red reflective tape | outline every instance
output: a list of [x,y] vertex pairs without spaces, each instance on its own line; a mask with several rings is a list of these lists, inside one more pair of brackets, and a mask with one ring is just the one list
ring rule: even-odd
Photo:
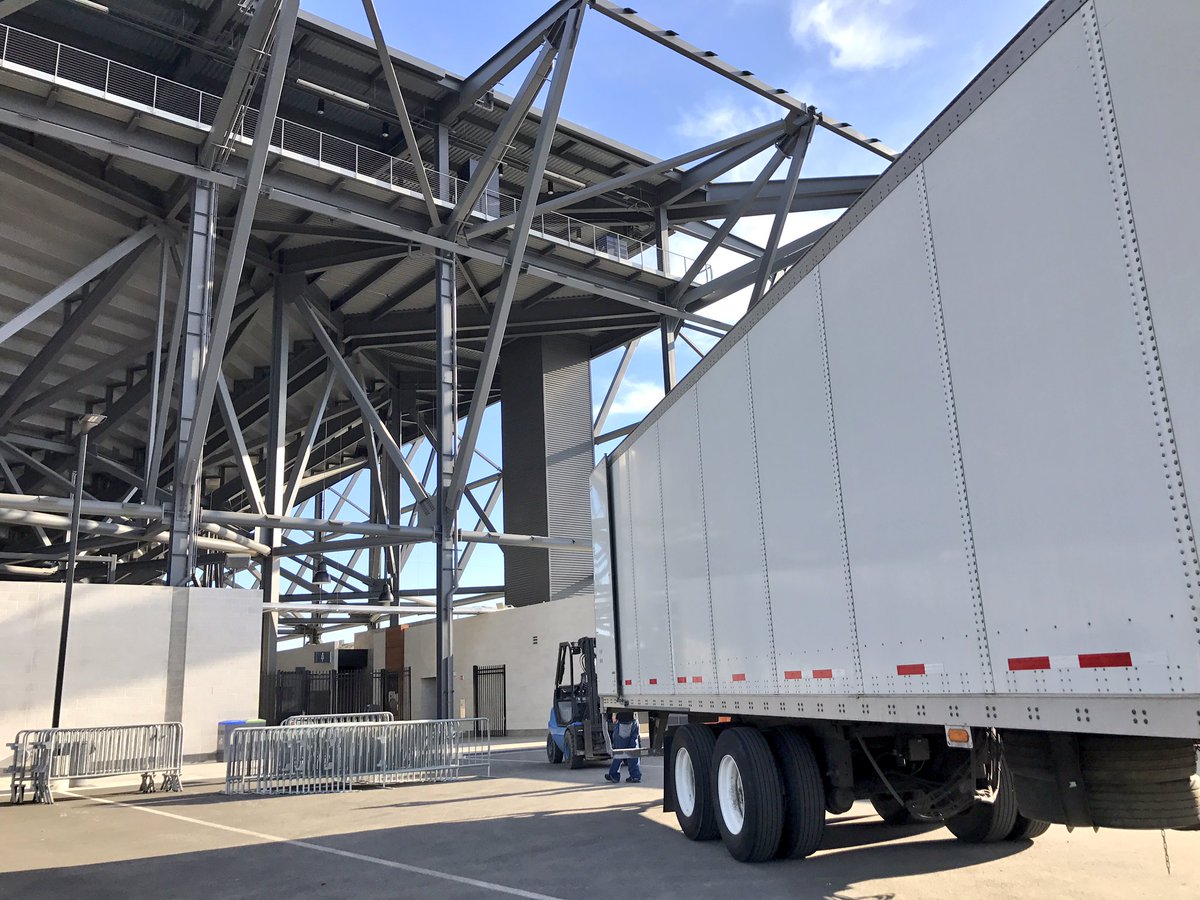
[[702,683],[703,681],[702,676],[692,676],[692,683]]
[[802,679],[803,675],[801,670],[787,670],[784,674],[785,680],[795,680]]
[[897,665],[896,669],[899,676],[922,676],[926,674],[926,669],[924,664],[907,664],[903,665]]
[[818,669],[813,671],[812,677],[816,679],[833,679],[833,669]]
[[1051,668],[1049,656],[1039,656],[1037,657],[1011,658],[1008,661],[1008,670],[1013,671],[1048,670]]
[[732,675],[732,681],[737,682],[744,682],[746,679],[746,675],[743,673],[736,673]]
[[1132,661],[1131,654],[1127,652],[1113,652],[1109,653],[1080,654],[1078,658],[1080,667],[1085,668],[1114,667],[1132,667]]
[[627,687],[632,685],[632,680],[626,679],[624,683]]
[[677,679],[677,683],[683,684],[687,683],[687,677],[685,676],[678,676]]
[[651,685],[656,685],[657,683],[657,679],[655,678],[650,678],[647,682]]

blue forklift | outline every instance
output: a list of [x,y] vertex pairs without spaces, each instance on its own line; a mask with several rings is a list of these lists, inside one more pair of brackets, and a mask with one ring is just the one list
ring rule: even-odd
[[573,770],[591,763],[610,763],[613,756],[606,718],[600,705],[595,666],[595,637],[582,637],[576,641],[560,642],[551,711],[549,716],[546,749],[548,761],[554,765],[565,761]]

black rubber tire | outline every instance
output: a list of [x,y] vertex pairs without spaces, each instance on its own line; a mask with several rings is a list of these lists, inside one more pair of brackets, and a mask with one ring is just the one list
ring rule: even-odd
[[807,857],[818,849],[823,839],[825,827],[825,791],[819,763],[809,741],[799,732],[790,728],[766,730],[765,735],[777,765],[784,789],[784,804],[781,837],[775,854],[777,858],[799,859]]
[[678,790],[675,791],[675,814],[681,829],[686,837],[695,841],[713,840],[719,836],[713,804],[713,796],[709,788],[716,738],[712,729],[702,725],[688,724],[681,726],[675,731],[672,746],[672,779],[681,778],[680,759],[682,754],[686,754],[691,766],[694,803],[692,809],[686,813],[681,807]]
[[564,736],[564,743],[565,745],[564,758],[567,764],[570,769],[579,769],[583,767],[586,761],[582,755],[576,741],[576,732],[572,729],[566,729]]
[[[742,862],[760,862],[772,858],[779,846],[782,834],[784,808],[783,781],[767,740],[757,728],[737,727],[722,732],[715,745],[710,784],[716,821],[724,843],[731,856]],[[722,797],[721,768],[726,762],[735,767],[740,780],[740,796],[743,807],[742,821],[734,832],[722,813]]]
[[891,794],[882,794],[871,797],[871,804],[886,825],[893,826],[901,826],[911,824],[913,820],[912,813],[898,802]]
[[967,810],[946,820],[946,826],[956,838],[966,843],[992,843],[1005,839],[1016,827],[1018,813],[1015,790],[1006,769],[1002,768],[994,802],[988,803],[977,801]]
[[1018,813],[1016,819],[1016,823],[1005,839],[1009,841],[1024,841],[1031,840],[1045,833],[1050,827],[1051,823],[1043,820],[1028,818]]
[[546,748],[548,761],[551,764],[560,764],[563,760],[563,752],[554,740],[553,735],[547,734],[547,744]]
[[1088,803],[1093,820],[1097,826],[1137,829],[1187,828],[1200,824],[1200,778],[1194,775],[1187,779],[1181,779],[1170,783],[1090,789],[1088,796]]

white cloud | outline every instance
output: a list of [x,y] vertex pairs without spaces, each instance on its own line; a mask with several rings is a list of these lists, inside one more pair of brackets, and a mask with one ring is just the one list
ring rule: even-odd
[[664,394],[661,384],[630,379],[626,379],[623,383],[620,391],[613,404],[611,411],[611,415],[632,415],[640,418],[648,413],[663,398]]
[[830,63],[836,68],[851,69],[895,68],[929,45],[929,38],[911,31],[904,22],[908,4],[905,0],[794,0],[792,8],[791,29],[794,39],[805,44],[818,43],[830,45],[831,51]]

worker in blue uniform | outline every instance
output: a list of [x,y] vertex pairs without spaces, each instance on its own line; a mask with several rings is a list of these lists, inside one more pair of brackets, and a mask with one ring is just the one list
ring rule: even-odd
[[[616,713],[616,719],[611,731],[611,742],[614,750],[640,748],[639,724],[634,711],[621,710]],[[628,768],[627,783],[639,783],[641,779],[640,758],[634,754],[629,756],[614,756],[610,769],[605,775],[605,780],[611,783],[620,783],[620,769],[623,762]]]

